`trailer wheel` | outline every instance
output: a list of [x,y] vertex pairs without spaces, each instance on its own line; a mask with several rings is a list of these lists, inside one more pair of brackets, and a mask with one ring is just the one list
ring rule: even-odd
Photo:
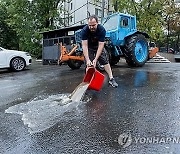
[[112,66],[116,65],[119,61],[120,60],[120,56],[116,56],[112,55],[111,58],[110,65]]
[[[75,60],[70,59],[70,60],[67,61],[68,66],[73,70],[78,69],[80,68],[83,63],[83,61]],[[78,52],[75,52],[71,55],[76,56],[80,56],[80,53],[82,56],[82,53]]]
[[126,61],[127,62],[129,66],[137,66],[135,67],[143,66],[146,62],[148,58],[148,46],[147,41],[143,35],[137,34],[138,35],[134,35],[126,39],[126,43],[124,49]]

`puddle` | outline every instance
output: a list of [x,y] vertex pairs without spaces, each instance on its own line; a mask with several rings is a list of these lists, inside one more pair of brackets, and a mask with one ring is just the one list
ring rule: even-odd
[[[40,132],[47,129],[51,127],[68,116],[69,119],[71,115],[74,118],[78,118],[78,116],[82,114],[80,114],[79,105],[86,103],[82,101],[76,102],[72,101],[68,96],[70,95],[68,94],[60,94],[58,95],[53,95],[48,97],[48,98],[42,100],[38,100],[36,97],[34,100],[24,103],[19,104],[11,107],[6,110],[5,113],[11,113],[18,114],[22,115],[22,120],[25,126],[26,125],[27,125],[29,129],[27,130],[31,133],[33,133]],[[86,102],[88,102],[89,101],[87,98]]]
[[5,112],[6,113],[11,113],[18,114],[22,115],[22,120],[25,126],[26,125],[27,125],[29,129],[27,130],[31,133],[33,133],[40,132],[47,129],[51,127],[57,123],[61,120],[65,118],[77,118],[81,115],[80,112],[79,106],[84,103],[89,101],[88,97],[87,100],[83,102],[84,101],[81,101],[88,87],[88,83],[81,83],[73,92],[71,95],[67,94],[61,94],[49,96],[48,98],[42,99],[38,99],[36,98],[31,101],[24,103],[19,104],[8,108]]

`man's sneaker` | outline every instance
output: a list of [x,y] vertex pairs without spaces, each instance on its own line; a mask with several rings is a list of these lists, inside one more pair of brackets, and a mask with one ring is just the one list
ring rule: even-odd
[[113,78],[109,80],[109,84],[113,87],[118,87],[118,85],[115,80],[114,78]]

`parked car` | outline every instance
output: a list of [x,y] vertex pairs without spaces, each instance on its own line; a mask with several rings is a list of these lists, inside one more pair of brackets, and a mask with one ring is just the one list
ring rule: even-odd
[[174,54],[174,57],[176,62],[180,62],[180,52],[178,52]]
[[170,53],[174,54],[175,52],[173,48],[169,48],[168,51],[168,53]]
[[0,48],[0,68],[9,68],[14,71],[20,71],[24,69],[25,67],[30,65],[32,61],[32,59],[29,53],[21,51],[13,50],[8,50],[1,47]]

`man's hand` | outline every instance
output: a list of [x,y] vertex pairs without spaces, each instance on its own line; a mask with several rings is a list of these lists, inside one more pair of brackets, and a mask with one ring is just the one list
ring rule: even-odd
[[94,64],[89,60],[87,60],[86,63],[87,67],[90,67]]
[[92,63],[94,68],[96,67],[97,59],[94,59]]
[[95,58],[92,63],[93,63],[93,66],[96,67],[96,64],[98,59],[101,54],[104,47],[104,42],[99,42],[99,44],[97,52]]

